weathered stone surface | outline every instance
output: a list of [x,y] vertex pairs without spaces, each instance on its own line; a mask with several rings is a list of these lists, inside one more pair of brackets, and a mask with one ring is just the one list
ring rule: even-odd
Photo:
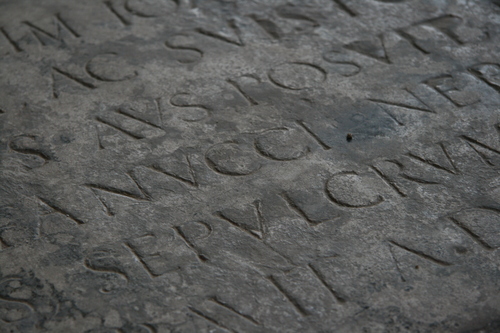
[[316,0],[312,1],[286,0],[106,0],[2,0],[0,8],[0,332],[466,332],[499,332],[500,308],[500,3],[494,0]]

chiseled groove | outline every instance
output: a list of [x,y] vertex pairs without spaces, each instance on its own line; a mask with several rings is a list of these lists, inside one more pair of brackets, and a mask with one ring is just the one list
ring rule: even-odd
[[291,296],[275,278],[271,275],[270,274],[267,278],[284,296],[296,309],[302,316],[307,316],[310,314],[295,298]]
[[345,303],[346,301],[343,297],[338,294],[326,281],[326,279],[322,273],[316,268],[311,264],[307,264],[311,270],[316,276],[321,283],[326,287],[336,300],[340,303]]
[[188,239],[182,230],[179,226],[174,226],[176,227],[172,227],[183,240],[187,246],[193,250],[193,251],[197,256],[201,262],[205,262],[209,261],[209,258],[202,253],[196,248],[192,242],[188,240]]
[[144,139],[144,137],[140,135],[138,135],[122,128],[100,117],[96,117],[96,120],[101,123],[111,127],[133,138],[137,140]]
[[214,213],[214,215],[224,220],[238,228],[242,229],[243,231],[256,238],[261,239],[262,239],[262,237],[255,233],[254,234],[255,230],[250,229],[247,227],[243,225],[241,225],[232,220],[226,216],[225,216],[223,212],[219,211],[218,211]]
[[480,142],[477,140],[465,135],[460,136],[465,140],[475,144],[485,149],[489,150],[498,154],[500,154],[500,151],[497,150],[485,144]]
[[333,0],[337,5],[340,9],[344,11],[352,17],[356,17],[358,14],[354,11],[351,9],[340,0]]
[[117,112],[118,113],[143,123],[150,126],[160,129],[162,129],[161,127],[147,120],[142,119],[132,114],[122,110],[123,109],[118,109]]
[[448,173],[455,174],[456,174],[455,172],[444,167],[438,164],[431,161],[432,160],[425,159],[411,152],[406,155],[421,162],[426,164],[431,165],[431,166],[444,171]]
[[203,28],[197,28],[196,31],[201,34],[218,40],[238,46],[243,46],[245,45],[242,40],[240,35],[239,30],[234,21],[235,20],[229,20],[228,23],[229,27],[233,30],[237,39],[237,41],[233,40],[229,38],[215,33],[211,31],[207,30]]
[[239,316],[251,322],[256,325],[262,325],[252,317],[248,315],[242,313],[231,306],[221,301],[216,297],[215,296],[209,299],[211,301],[229,310]]
[[297,120],[296,123],[306,131],[310,136],[316,140],[316,141],[322,148],[326,150],[330,150],[332,148],[325,143],[313,132],[307,127],[303,121],[299,120]]
[[59,213],[64,215],[76,222],[78,224],[83,224],[85,223],[72,214],[62,209],[56,205],[40,197],[38,197],[39,200],[51,208]]
[[451,266],[452,264],[442,260],[438,259],[426,254],[421,251],[412,249],[407,247],[407,246],[400,244],[392,240],[388,241],[394,245],[399,247],[420,257],[424,259],[428,260],[436,264],[443,266]]
[[433,113],[433,111],[426,109],[408,105],[401,103],[395,102],[391,102],[378,99],[367,99],[370,101],[376,103],[382,104],[399,107],[402,108],[410,109],[419,111]]
[[452,217],[448,218],[456,225],[462,229],[465,232],[474,240],[483,247],[487,250],[493,250],[494,248],[484,241],[480,236],[475,233],[468,227],[464,224],[458,220]]
[[376,167],[375,166],[371,166],[371,167],[382,179],[384,181],[391,187],[402,197],[406,197],[407,195],[396,185],[394,181],[391,180]]
[[205,314],[199,310],[193,307],[189,306],[188,305],[188,309],[192,312],[199,316],[216,325],[224,329],[234,333],[238,333],[238,332],[220,323],[220,322],[213,318]]
[[[156,172],[162,173],[177,180],[187,184],[194,187],[198,187],[198,185],[196,181],[192,181],[181,177],[169,172],[162,169],[156,165],[146,167]],[[193,170],[190,170],[191,176],[194,176],[194,174],[192,171]],[[192,178],[195,179],[194,177]],[[191,169],[191,165],[190,168]]]
[[149,201],[147,197],[142,197],[132,193],[116,188],[108,186],[97,184],[87,184],[83,185],[86,186],[92,189],[95,189],[111,193],[117,195],[123,196],[134,200],[141,201]]
[[321,224],[321,223],[325,221],[319,221],[311,220],[307,215],[290,197],[286,192],[282,192],[280,195],[286,202],[290,207],[293,210],[310,224],[314,226]]
[[141,264],[145,270],[151,278],[155,278],[155,277],[159,276],[159,274],[155,274],[148,266],[147,264],[139,254],[136,250],[130,243],[126,242],[124,244],[132,253]]

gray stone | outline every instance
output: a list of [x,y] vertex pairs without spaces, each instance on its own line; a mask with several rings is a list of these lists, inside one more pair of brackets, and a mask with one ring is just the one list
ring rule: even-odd
[[4,0],[0,2],[0,332],[133,332],[150,333],[183,332],[499,332],[500,310],[500,4],[494,0],[311,0],[106,0]]

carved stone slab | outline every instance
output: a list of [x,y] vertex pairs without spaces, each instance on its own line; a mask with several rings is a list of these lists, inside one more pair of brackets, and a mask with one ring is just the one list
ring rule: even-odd
[[500,1],[494,0],[74,0],[0,0],[0,332],[164,333],[213,332],[500,332]]

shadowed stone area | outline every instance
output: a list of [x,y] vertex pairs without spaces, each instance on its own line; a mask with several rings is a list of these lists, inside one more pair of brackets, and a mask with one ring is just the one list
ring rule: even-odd
[[0,0],[0,332],[165,333],[220,332],[500,332],[500,2],[495,0],[163,0]]

